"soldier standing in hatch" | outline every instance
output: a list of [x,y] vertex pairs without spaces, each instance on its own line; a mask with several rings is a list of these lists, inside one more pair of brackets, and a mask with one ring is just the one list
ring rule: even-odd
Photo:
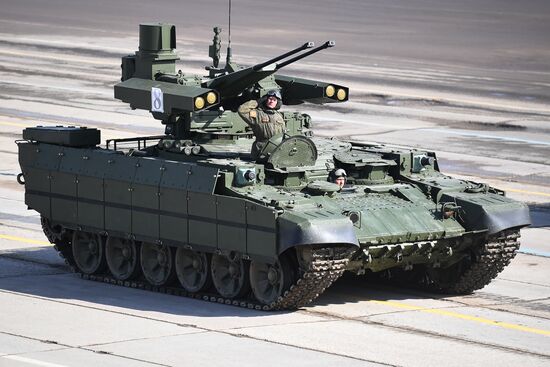
[[279,90],[271,90],[258,101],[252,100],[244,103],[239,107],[238,112],[245,122],[251,127],[256,139],[253,144],[251,153],[254,158],[257,158],[260,152],[268,140],[275,135],[282,134],[285,130],[285,123],[282,114],[278,111],[282,103],[282,98]]
[[331,174],[331,178],[334,183],[338,185],[341,189],[346,185],[347,181],[347,175],[345,170],[341,168],[337,169],[335,169]]

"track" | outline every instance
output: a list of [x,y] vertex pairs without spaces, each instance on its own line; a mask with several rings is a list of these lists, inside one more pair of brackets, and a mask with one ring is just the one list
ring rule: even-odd
[[[250,295],[244,299],[231,299],[209,292],[188,292],[180,287],[170,286],[155,287],[144,280],[142,275],[136,279],[124,281],[115,279],[112,275],[107,272],[91,275],[85,274],[79,270],[72,255],[71,242],[65,239],[72,237],[64,233],[57,233],[50,228],[48,221],[43,219],[42,224],[43,230],[50,242],[55,244],[54,248],[72,270],[84,279],[133,288],[174,295],[251,309],[267,311],[294,309],[300,308],[312,302],[342,275],[355,249],[332,247],[313,248],[310,261],[307,269],[302,269],[300,277],[287,291],[274,302],[268,305],[256,303]],[[463,262],[458,263],[450,268],[443,269],[434,269],[421,278],[420,286],[431,291],[438,291],[444,293],[469,294],[489,284],[510,262],[515,257],[520,245],[518,239],[520,235],[518,231],[507,231],[499,234],[475,251],[473,255],[466,259],[469,263],[464,267]],[[451,281],[441,279],[454,271]],[[440,275],[433,272],[436,270],[441,271]]]
[[55,244],[54,248],[72,270],[78,274],[84,279],[112,284],[125,287],[141,289],[218,303],[252,309],[268,311],[276,310],[295,309],[305,306],[314,300],[342,275],[349,260],[355,249],[336,247],[328,247],[312,248],[311,261],[294,284],[276,301],[268,305],[260,304],[250,299],[229,299],[216,294],[205,292],[189,292],[179,287],[169,286],[156,287],[141,279],[123,281],[115,279],[112,275],[107,272],[91,275],[80,272],[72,256],[71,242],[64,239],[72,236],[59,236],[50,229],[47,221],[42,220],[43,229],[49,241]]
[[[481,289],[492,281],[510,262],[515,257],[520,245],[518,240],[520,236],[519,231],[509,231],[507,232],[499,233],[497,237],[491,239],[472,254],[469,259],[464,260],[469,263],[466,268],[460,268],[464,261],[452,266],[447,269],[438,269],[436,274],[428,272],[428,280],[425,288],[453,294],[469,294],[476,290]],[[456,271],[457,277],[449,281],[438,279],[451,271]],[[460,270],[464,271],[459,275]]]

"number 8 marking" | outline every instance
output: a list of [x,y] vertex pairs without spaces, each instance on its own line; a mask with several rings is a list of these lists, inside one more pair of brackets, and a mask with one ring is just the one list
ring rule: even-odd
[[163,101],[163,93],[161,89],[160,88],[152,87],[151,90],[151,104],[152,106],[151,111],[156,112],[164,112]]

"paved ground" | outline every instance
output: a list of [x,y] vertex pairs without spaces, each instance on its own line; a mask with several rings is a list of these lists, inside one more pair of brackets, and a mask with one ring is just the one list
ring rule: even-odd
[[371,283],[356,277],[342,278],[313,305],[297,312],[271,314],[84,281],[71,274],[42,235],[37,215],[24,207],[22,188],[14,180],[19,171],[15,143],[23,127],[38,124],[83,124],[102,128],[102,139],[160,133],[160,126],[144,112],[132,111],[112,98],[112,86],[119,77],[120,56],[135,51],[138,22],[168,20],[178,25],[178,48],[185,73],[202,73],[213,25],[222,25],[226,37],[226,2],[205,1],[190,6],[177,1],[137,2],[86,2],[59,0],[44,2],[21,0],[2,5],[0,24],[0,366],[150,365],[177,366],[184,361],[199,365],[338,365],[387,365],[404,366],[459,365],[544,366],[549,364],[550,310],[550,103],[550,10],[546,1],[482,1],[464,2],[416,0],[385,3],[358,1],[278,2],[268,6],[245,0],[233,2],[233,51],[236,60],[249,66],[308,40],[335,39],[338,46],[288,68],[288,72],[350,85],[352,91],[350,103],[322,108],[303,106],[314,117],[317,134],[436,149],[442,169],[458,177],[483,181],[507,190],[509,196],[529,203],[534,225],[522,232],[522,251],[499,277],[486,288],[468,297],[443,297]]
[[85,281],[69,273],[50,246],[32,242],[32,238],[41,238],[38,232],[20,229],[12,231],[19,236],[0,239],[0,269],[0,365],[40,365],[45,362],[58,366],[89,365],[179,365],[183,359],[199,365],[249,365],[259,363],[270,365],[334,365],[340,363],[351,365],[433,366],[444,364],[452,366],[498,364],[504,366],[545,366],[550,358],[547,348],[550,333],[549,308],[550,290],[547,274],[550,258],[520,254],[496,281],[474,295],[463,297],[435,297],[431,294],[368,283],[358,277],[344,277],[311,306],[296,312],[268,313]]

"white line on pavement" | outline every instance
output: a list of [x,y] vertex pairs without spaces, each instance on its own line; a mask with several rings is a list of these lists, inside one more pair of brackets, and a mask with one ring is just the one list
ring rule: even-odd
[[26,363],[38,366],[51,367],[67,367],[66,365],[62,365],[53,363],[46,362],[38,360],[20,356],[14,355],[7,355],[0,357],[2,358],[17,361]]

